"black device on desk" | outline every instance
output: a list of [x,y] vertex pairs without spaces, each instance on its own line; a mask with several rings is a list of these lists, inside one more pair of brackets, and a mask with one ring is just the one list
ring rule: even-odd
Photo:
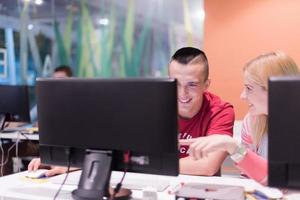
[[176,176],[179,170],[178,163],[177,118],[177,95],[176,80],[164,78],[158,79],[90,79],[69,78],[65,79],[37,79],[37,93],[40,151],[42,162],[55,165],[68,165],[68,159],[73,167],[84,167],[78,189],[72,192],[74,199],[88,198],[97,199],[103,196],[108,186],[111,170],[123,170],[128,167],[127,171]]
[[269,139],[268,144],[269,144],[268,151],[269,152],[268,159],[269,163],[268,172],[268,180],[270,186],[291,188],[300,188],[300,157],[298,154],[300,151],[300,77],[293,76],[295,77],[273,77],[269,79],[269,120],[268,135]]
[[6,121],[23,122],[30,122],[29,106],[28,87],[23,85],[24,86],[18,85],[0,85],[0,130],[3,130]]

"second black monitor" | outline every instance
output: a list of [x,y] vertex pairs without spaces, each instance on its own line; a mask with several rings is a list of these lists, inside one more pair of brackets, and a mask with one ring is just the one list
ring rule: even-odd
[[269,82],[269,128],[268,139],[269,137],[268,158],[269,164],[268,173],[269,185],[275,187],[296,188],[300,188],[300,158],[298,154],[300,150],[300,125],[299,121],[300,117],[300,76],[294,76],[292,77],[272,77]]
[[29,107],[29,101],[28,86],[20,85],[0,85],[0,119],[1,117],[0,129],[3,129],[5,121],[26,122],[30,122]]

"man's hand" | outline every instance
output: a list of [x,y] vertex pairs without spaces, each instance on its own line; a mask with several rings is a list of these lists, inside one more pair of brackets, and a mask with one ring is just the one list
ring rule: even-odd
[[35,171],[41,167],[41,162],[40,158],[35,158],[31,160],[28,166],[28,171]]
[[[49,177],[65,173],[67,172],[67,167],[53,166],[51,166],[49,170],[45,173],[45,176]],[[41,162],[40,158],[35,158],[33,159],[32,159],[28,166],[28,171],[35,171],[40,168],[44,166],[41,163]],[[78,168],[71,168],[70,171],[72,170],[76,170]]]
[[227,135],[223,135],[216,134],[208,136],[189,139],[183,140],[179,140],[179,144],[184,145],[189,145],[189,152],[190,156],[194,158],[196,160],[202,159],[206,157],[211,153],[217,151],[225,151],[229,153],[229,154],[233,153],[238,146],[238,143],[231,137]]

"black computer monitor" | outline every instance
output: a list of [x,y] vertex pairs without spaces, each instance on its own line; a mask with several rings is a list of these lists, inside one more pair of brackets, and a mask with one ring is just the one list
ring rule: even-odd
[[68,161],[74,167],[84,167],[78,188],[73,194],[74,198],[86,197],[98,199],[106,191],[107,182],[110,177],[111,170],[122,170],[126,167],[128,171],[166,175],[178,175],[177,108],[177,97],[176,80],[164,78],[156,79],[92,79],[69,78],[65,79],[37,79],[37,95],[40,142],[40,153],[42,162],[54,165],[68,165]]
[[28,88],[27,86],[15,85],[0,85],[0,130],[3,130],[6,121],[25,122],[30,122],[29,105]]
[[274,77],[270,78],[269,83],[269,125],[268,129],[269,131],[268,135],[269,139],[268,153],[268,159],[269,163],[268,170],[269,176],[268,174],[269,185],[275,187],[300,188],[300,157],[298,154],[300,151],[300,76],[295,77]]

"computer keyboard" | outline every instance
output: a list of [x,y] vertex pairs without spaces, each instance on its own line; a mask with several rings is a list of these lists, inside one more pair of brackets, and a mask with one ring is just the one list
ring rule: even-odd
[[[142,190],[143,188],[150,187],[154,188],[159,192],[161,192],[165,190],[170,184],[172,180],[172,177],[166,176],[150,175],[146,174],[132,173],[127,173],[123,182],[122,187],[125,188],[135,190]],[[65,185],[78,185],[81,172],[82,171],[77,171],[69,174],[67,179]],[[113,187],[119,183],[122,177],[123,173],[124,172],[116,172],[114,171],[111,176],[111,183],[112,187]],[[61,184],[65,176],[65,174],[54,177],[52,177],[50,181],[54,184]]]

